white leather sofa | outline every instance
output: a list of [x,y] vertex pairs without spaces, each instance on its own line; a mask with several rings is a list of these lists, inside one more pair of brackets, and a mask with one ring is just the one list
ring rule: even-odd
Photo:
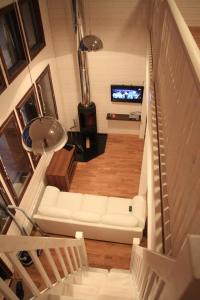
[[146,217],[146,201],[144,197],[140,196],[136,196],[132,199],[112,197],[91,195],[78,193],[61,192],[57,187],[47,186],[42,197],[37,213],[33,216],[35,221],[39,224],[44,231],[51,233],[69,236],[74,236],[76,231],[82,231],[85,238],[108,241],[132,244],[133,237],[142,238]]

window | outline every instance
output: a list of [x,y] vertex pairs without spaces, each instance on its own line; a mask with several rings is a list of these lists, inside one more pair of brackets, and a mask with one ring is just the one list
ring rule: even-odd
[[41,49],[45,46],[45,42],[43,28],[42,23],[39,6],[38,0],[20,0],[19,2],[19,6],[22,18],[23,25],[26,37],[30,55],[31,59],[33,59]]
[[1,185],[1,181],[0,184],[0,234],[2,234],[6,233],[11,222],[11,219],[4,209],[7,205],[11,204],[6,194],[2,184]]
[[[16,107],[19,118],[22,128],[22,129],[33,119],[39,116],[40,114],[39,106],[37,101],[36,94],[34,87],[33,85],[24,96],[20,102]],[[36,155],[32,153],[31,152],[31,156],[34,166],[35,167],[36,167],[41,157],[41,155]]]
[[23,149],[21,141],[21,135],[13,112],[6,121],[0,128],[0,171],[10,192],[12,195],[16,203],[19,203],[33,174],[32,168],[26,151]]
[[0,94],[5,90],[6,86],[6,85],[3,75],[1,68],[0,69]]
[[42,107],[42,111],[44,116],[51,116],[55,118],[58,118],[56,104],[55,99],[52,82],[49,64],[39,77],[36,82],[38,92],[40,100],[41,105]]
[[12,273],[10,269],[8,267],[3,261],[0,257],[0,276],[3,280],[8,279],[10,279],[12,275]]
[[0,9],[0,52],[3,64],[6,74],[9,83],[24,69],[27,64],[27,60],[25,51],[23,38],[21,34],[20,28],[19,21],[15,4],[12,4]]

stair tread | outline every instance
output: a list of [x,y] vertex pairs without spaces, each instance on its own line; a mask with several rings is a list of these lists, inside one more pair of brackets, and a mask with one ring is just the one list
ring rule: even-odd
[[101,268],[89,267],[88,270],[90,272],[104,273],[108,273],[109,271],[106,269]]
[[133,288],[126,289],[128,288],[125,287],[121,287],[113,286],[115,287],[109,286],[105,286],[101,289],[100,294],[105,292],[106,290],[106,293],[121,294],[121,293],[126,294],[128,295],[133,293]]
[[132,275],[129,273],[120,273],[116,272],[118,273],[113,272],[108,274],[108,278],[110,279],[112,278],[117,280],[118,279],[128,279],[126,280],[132,279]]
[[98,295],[97,300],[138,300],[138,298],[132,297],[119,296],[113,295],[115,296],[111,295],[104,294],[99,296]]
[[81,285],[77,284],[73,284],[73,296],[76,297],[89,296],[89,297],[93,296],[93,297],[97,295],[98,294],[98,290],[97,288],[93,286]]
[[101,273],[88,271],[88,272],[82,274],[83,276],[83,278],[105,278],[107,277],[109,273],[105,273],[103,272]]
[[129,284],[133,284],[133,280],[131,276],[125,277],[124,277],[108,276],[107,278],[107,282],[113,282],[111,283],[115,282],[117,284],[123,283],[124,284],[128,283]]
[[89,285],[93,286],[100,287],[104,284],[108,276],[107,273],[89,272],[91,271],[82,273],[82,276],[79,275],[81,274],[75,275],[74,276],[74,284]]
[[[76,300],[88,300],[88,298],[73,297],[71,296],[65,296],[61,295],[63,296],[59,296],[59,299],[57,296],[56,300],[59,300],[57,299],[62,300],[73,300],[71,299]],[[48,295],[51,297],[50,300],[53,300],[52,296],[55,296],[50,294]]]
[[125,297],[129,299],[137,299],[137,290],[134,284],[128,283],[123,285],[118,282],[117,284],[111,284],[108,280],[105,285],[102,288],[99,293],[99,295],[104,295],[116,297],[121,297],[125,299]]
[[[83,272],[79,274],[74,275],[74,279],[73,283],[66,282],[68,283],[63,290],[63,296],[58,296],[55,300],[59,299],[62,300],[95,300],[138,300],[137,291],[133,280],[131,274],[129,270],[117,269],[111,269],[108,273],[108,270],[104,269],[93,268],[89,268],[88,271]],[[49,300],[54,300],[53,298]]]
[[101,278],[90,278],[84,277],[86,278],[82,278],[82,282],[81,284],[89,286],[87,285],[89,285],[97,287],[102,287],[105,283],[107,277]]
[[110,273],[118,273],[131,274],[130,270],[128,269],[124,269],[112,268],[110,271]]

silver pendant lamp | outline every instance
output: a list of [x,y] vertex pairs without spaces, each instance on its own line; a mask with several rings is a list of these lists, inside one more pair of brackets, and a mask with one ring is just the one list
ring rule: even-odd
[[66,144],[67,140],[66,134],[64,129],[62,125],[58,121],[58,120],[50,116],[39,117],[34,119],[26,125],[23,131],[22,136],[22,144],[26,151],[34,152],[36,154],[41,154],[53,151],[57,151],[61,149]]

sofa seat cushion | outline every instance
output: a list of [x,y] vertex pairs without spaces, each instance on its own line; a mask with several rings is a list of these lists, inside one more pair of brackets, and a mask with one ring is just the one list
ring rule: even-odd
[[78,211],[72,214],[72,219],[74,220],[88,222],[95,223],[99,223],[101,219],[101,216],[98,214],[93,212],[85,211]]
[[62,192],[60,192],[57,202],[57,206],[60,208],[66,209],[72,212],[72,213],[76,211],[80,210],[80,208],[82,200],[83,195],[80,193]]
[[117,226],[128,227],[132,227],[130,228],[137,227],[138,225],[138,221],[136,217],[134,217],[130,212],[130,215],[126,214],[108,214],[102,217],[102,223],[104,224]]
[[97,214],[101,215],[105,214],[107,205],[107,201],[108,197],[104,196],[94,195],[84,194],[81,206],[81,210],[93,213],[97,213]]
[[124,198],[110,197],[108,199],[107,210],[106,214],[128,214],[129,212],[129,206],[132,206],[133,208],[133,199]]
[[71,212],[69,210],[51,206],[41,205],[43,206],[40,206],[38,210],[39,214],[46,216],[57,218],[61,218],[68,219],[71,217]]

